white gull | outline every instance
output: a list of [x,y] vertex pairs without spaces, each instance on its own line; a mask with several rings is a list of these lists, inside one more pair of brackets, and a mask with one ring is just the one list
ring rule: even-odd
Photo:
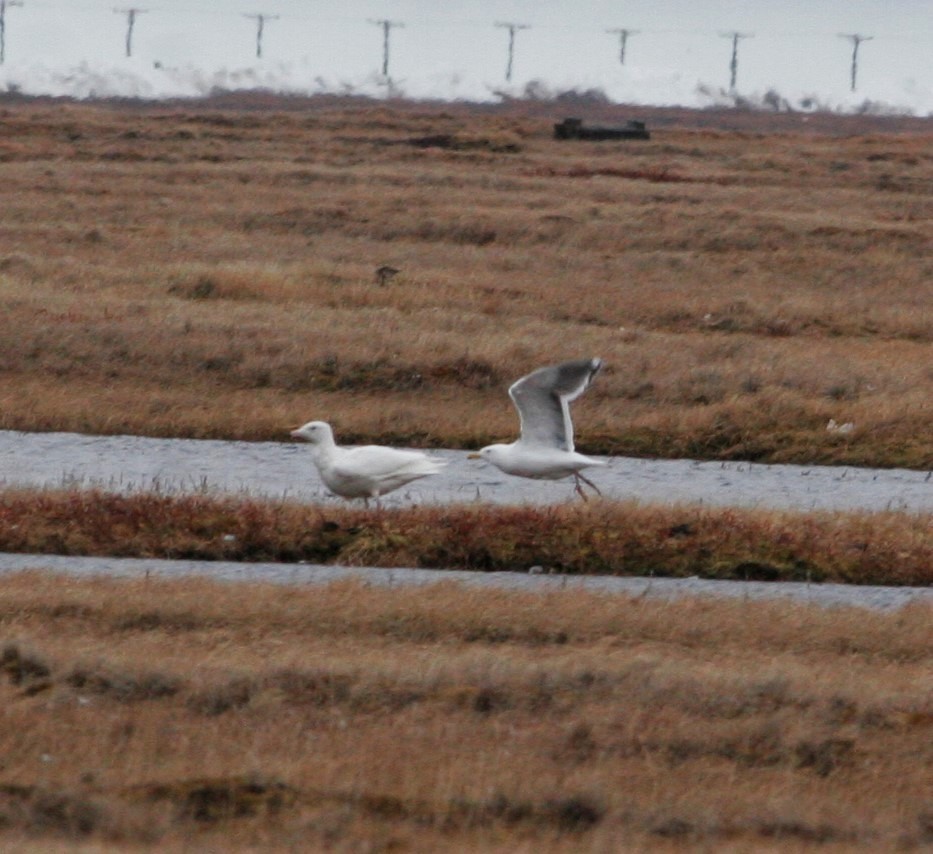
[[581,473],[581,469],[606,463],[578,453],[574,450],[573,431],[568,404],[583,393],[602,366],[602,359],[592,358],[569,361],[538,369],[514,382],[508,392],[520,416],[520,438],[513,443],[489,445],[468,456],[473,459],[483,459],[509,474],[528,478],[555,479],[573,476],[577,493],[585,498],[580,482],[586,483],[599,494],[599,488]]
[[374,445],[351,447],[341,447],[336,444],[331,426],[324,421],[312,421],[290,432],[290,436],[312,443],[312,459],[323,482],[332,493],[348,499],[363,498],[366,503],[413,481],[439,472],[446,462],[430,458],[422,452]]

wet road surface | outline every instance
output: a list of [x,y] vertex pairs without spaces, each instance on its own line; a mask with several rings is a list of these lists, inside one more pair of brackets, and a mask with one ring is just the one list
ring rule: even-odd
[[195,576],[230,582],[266,582],[295,585],[325,584],[349,580],[359,580],[371,585],[391,587],[453,582],[470,587],[492,588],[536,592],[581,590],[665,600],[674,600],[688,596],[726,597],[754,601],[777,599],[826,606],[849,606],[883,610],[897,609],[911,603],[933,604],[933,588],[884,587],[786,582],[751,582],[686,579],[551,575],[511,572],[484,572],[398,568],[389,569],[295,564],[51,556],[0,553],[0,573],[39,569],[81,576],[145,577],[149,575],[168,578]]
[[[171,494],[201,492],[327,503],[341,503],[323,489],[305,444],[285,442],[242,442],[0,431],[0,486],[99,488],[122,493],[157,489]],[[659,460],[611,457],[606,466],[586,472],[608,498],[655,504],[693,503],[715,506],[755,507],[794,510],[895,510],[923,513],[933,512],[933,480],[930,473],[909,470]],[[576,500],[571,481],[542,481],[511,477],[483,462],[468,460],[464,451],[429,451],[449,463],[442,473],[416,482],[384,498],[384,504],[480,502],[502,504],[548,504]]]

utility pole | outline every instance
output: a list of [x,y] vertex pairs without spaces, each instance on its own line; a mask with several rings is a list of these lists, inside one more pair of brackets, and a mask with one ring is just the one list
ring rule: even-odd
[[19,6],[23,6],[22,0],[0,0],[0,64],[3,64],[5,60],[5,15],[7,7]]
[[383,32],[383,51],[382,76],[388,78],[389,58],[389,46],[390,32],[392,28],[405,26],[403,22],[392,21],[387,19],[380,19],[376,20],[370,19],[369,22],[382,28]]
[[738,44],[741,39],[754,37],[754,34],[734,31],[730,32],[720,33],[721,37],[732,39],[732,51],[730,65],[730,92],[735,92],[736,87],[738,60]]
[[127,18],[126,49],[125,47],[126,57],[132,56],[132,37],[137,14],[143,14],[149,10],[134,8],[123,8],[121,9],[113,9],[116,14],[126,14]]
[[511,82],[512,74],[514,52],[515,34],[518,30],[530,29],[530,25],[518,24],[511,22],[496,22],[494,26],[508,29],[509,33],[508,55],[505,78],[507,82]]
[[620,38],[620,49],[619,58],[620,64],[625,64],[625,55],[628,37],[636,34],[640,31],[626,28],[615,28],[613,29],[607,29],[606,32],[612,34],[618,34]]
[[861,42],[870,40],[874,37],[868,36],[862,36],[858,34],[839,34],[840,38],[848,39],[852,42],[853,48],[852,52],[850,82],[852,92],[856,91],[858,51]]
[[256,20],[257,24],[256,51],[256,58],[262,58],[262,41],[265,21],[270,20],[276,20],[281,16],[277,15],[269,15],[258,13],[252,14],[244,14],[244,17]]

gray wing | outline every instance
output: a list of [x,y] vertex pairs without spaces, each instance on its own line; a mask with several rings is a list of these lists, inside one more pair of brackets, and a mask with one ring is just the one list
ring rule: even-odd
[[546,446],[570,452],[574,451],[573,430],[568,404],[583,393],[602,366],[602,361],[597,358],[570,361],[538,369],[515,382],[509,389],[509,394],[519,413],[521,428],[521,440],[526,443]]

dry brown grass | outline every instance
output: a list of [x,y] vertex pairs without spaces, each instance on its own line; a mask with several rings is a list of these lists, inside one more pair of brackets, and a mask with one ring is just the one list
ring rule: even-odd
[[[840,118],[841,137],[795,127],[776,134],[750,132],[754,117],[738,116],[743,132],[705,127],[714,117],[647,115],[657,132],[647,144],[560,144],[550,139],[550,115],[514,105],[496,110],[319,101],[276,101],[251,111],[192,104],[123,108],[20,102],[4,106],[0,169],[4,226],[0,236],[0,357],[4,374],[0,427],[250,438],[282,437],[287,425],[329,416],[345,437],[468,447],[514,433],[514,417],[503,390],[517,375],[546,361],[598,353],[609,365],[577,413],[582,448],[593,452],[931,466],[931,213],[933,159],[924,123],[858,126]],[[403,271],[383,288],[374,283],[374,270],[387,262]],[[825,431],[829,418],[857,425],[846,437]]]
[[0,578],[0,707],[0,841],[19,850],[55,850],[55,844],[155,846],[160,850],[663,850],[918,850],[933,842],[929,794],[933,716],[929,606],[914,606],[896,613],[695,600],[666,603],[576,592],[529,594],[471,590],[452,585],[386,590],[348,583],[306,590],[268,585],[220,585],[200,580],[168,582],[92,580],[28,572]]
[[93,491],[12,491],[0,493],[0,552],[328,563],[367,566],[527,571],[532,565],[562,573],[641,576],[699,577],[744,580],[805,580],[890,585],[928,585],[933,583],[933,544],[928,515],[897,513],[797,513],[690,507],[667,507],[596,501],[570,506],[530,507],[444,506],[389,510],[325,509],[283,502],[139,494],[125,497]]
[[[560,108],[515,103],[498,109],[255,97],[224,102],[137,107],[11,101],[1,104],[0,177],[0,428],[280,439],[288,426],[315,416],[333,418],[343,438],[468,447],[515,433],[505,388],[513,377],[548,360],[596,354],[609,364],[576,412],[582,447],[591,451],[930,466],[932,163],[927,122],[705,114],[642,113],[656,133],[647,145],[556,145],[548,131]],[[311,589],[187,582],[85,580],[28,572],[0,579],[0,846],[6,850],[476,850],[503,851],[920,849],[933,843],[930,607],[916,605],[894,614],[701,600],[667,603],[582,593],[516,594],[442,586],[378,591],[356,583]],[[418,508],[384,513],[193,497],[7,492],[0,497],[0,549],[521,569],[536,564],[567,571],[929,584],[933,557],[926,519],[898,514],[789,514],[591,504],[564,508]],[[373,278],[382,263],[403,271],[383,288]],[[827,433],[828,419],[856,422],[850,435]]]

